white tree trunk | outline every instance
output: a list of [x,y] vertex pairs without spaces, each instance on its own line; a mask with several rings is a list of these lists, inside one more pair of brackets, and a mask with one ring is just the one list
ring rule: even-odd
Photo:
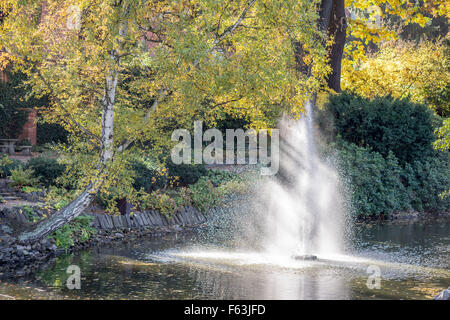
[[[93,178],[90,183],[80,195],[76,198],[66,207],[57,212],[47,219],[41,222],[31,231],[25,232],[19,236],[19,240],[23,242],[32,242],[37,241],[52,233],[81,214],[88,208],[103,182],[107,171],[108,163],[113,159],[114,153],[114,107],[119,73],[118,68],[120,64],[120,59],[116,51],[112,50],[111,57],[115,64],[108,72],[105,78],[105,85],[104,96],[102,100],[102,133],[100,151],[100,161],[98,167],[100,174]],[[127,31],[127,23],[125,22],[119,33],[120,36],[125,36]]]

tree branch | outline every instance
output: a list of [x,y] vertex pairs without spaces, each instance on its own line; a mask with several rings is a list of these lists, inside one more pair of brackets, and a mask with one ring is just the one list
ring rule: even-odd
[[[39,77],[49,91],[52,98],[59,106],[64,112],[65,113],[64,117],[65,117],[72,123],[77,127],[86,135],[100,142],[101,141],[100,137],[99,137],[87,129],[72,117],[68,111],[63,105],[59,98],[55,95],[53,90],[52,88],[44,78],[39,69],[37,73]],[[99,146],[90,140],[88,140],[89,143],[95,147]]]

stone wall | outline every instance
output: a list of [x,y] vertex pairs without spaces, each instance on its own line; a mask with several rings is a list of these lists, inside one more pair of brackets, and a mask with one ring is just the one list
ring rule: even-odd
[[[130,216],[113,216],[105,214],[85,213],[94,216],[92,224],[98,231],[87,241],[82,242],[77,240],[67,251],[57,247],[54,239],[44,239],[32,244],[21,244],[13,235],[13,229],[29,226],[31,222],[30,217],[23,208],[18,207],[8,208],[0,208],[0,279],[2,274],[20,276],[33,272],[57,256],[65,252],[72,252],[94,246],[112,244],[116,242],[126,242],[135,241],[142,237],[160,237],[169,233],[195,229],[199,225],[206,223],[206,217],[197,209],[190,207],[183,208],[181,211],[169,218],[156,211],[137,212]],[[40,218],[47,212],[38,206],[33,206],[33,216]]]
[[206,222],[206,218],[198,209],[191,207],[186,207],[169,218],[156,211],[136,212],[132,215],[129,216],[121,215],[114,216],[106,214],[89,214],[94,217],[93,226],[97,229],[108,230],[128,228],[150,228],[154,227],[193,226],[201,224]]

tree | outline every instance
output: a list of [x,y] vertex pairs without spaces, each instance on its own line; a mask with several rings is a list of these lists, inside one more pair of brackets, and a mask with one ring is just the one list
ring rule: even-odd
[[[6,0],[1,2],[2,22],[0,29],[0,66],[10,64],[29,75],[34,94],[51,96],[51,108],[44,116],[48,122],[62,123],[70,134],[69,145],[61,150],[62,158],[70,167],[69,175],[75,176],[79,194],[68,206],[41,223],[33,231],[20,235],[23,242],[36,240],[54,231],[81,213],[90,203],[97,192],[109,192],[114,188],[117,197],[127,197],[136,200],[130,164],[133,157],[147,145],[151,145],[152,152],[169,141],[166,128],[189,127],[196,118],[213,125],[218,112],[247,118],[253,127],[260,128],[272,123],[275,108],[298,116],[303,112],[303,102],[327,84],[336,91],[340,90],[340,65],[345,42],[347,21],[343,0],[297,0],[275,1],[240,0],[232,1],[198,0],[173,1],[129,0],[66,0]],[[390,12],[403,13],[407,1],[396,1],[393,9],[387,4],[393,1],[377,0]],[[364,9],[372,0],[353,0],[349,5]],[[419,11],[408,7],[408,19],[415,19]],[[362,30],[362,24],[349,23],[352,34],[357,26]],[[360,38],[373,37],[371,33],[359,32]]]
[[[112,187],[131,198],[138,197],[132,187],[133,178],[128,174],[130,161],[142,145],[150,141],[153,148],[168,142],[167,134],[163,129],[167,123],[175,123],[179,126],[189,125],[193,117],[214,123],[214,115],[219,109],[249,118],[255,126],[263,126],[267,120],[263,111],[275,105],[281,106],[288,112],[301,114],[304,99],[322,85],[327,70],[322,35],[318,29],[312,27],[317,19],[316,4],[309,1],[260,2],[256,1],[236,1],[224,3],[210,0],[198,1],[146,1],[140,0],[106,1],[6,1],[3,5],[8,12],[1,27],[2,61],[12,62],[13,67],[27,73],[35,95],[48,94],[51,98],[51,111],[44,115],[48,121],[64,123],[65,127],[71,134],[68,147],[63,152],[62,158],[70,164],[71,171],[78,174],[78,196],[65,208],[38,224],[35,229],[20,236],[21,241],[34,241],[56,230],[84,211],[98,191],[109,192]],[[304,56],[308,64],[315,63],[310,72],[312,77],[299,79],[295,69],[292,41],[300,41],[309,51]]]
[[344,67],[342,76],[344,89],[352,91],[365,97],[372,98],[388,95],[398,98],[409,98],[415,102],[429,105],[439,116],[446,117],[450,116],[450,99],[449,44],[442,41],[432,42],[423,40],[419,43],[400,41],[396,41],[383,44],[378,52],[370,55],[356,67],[346,64]]

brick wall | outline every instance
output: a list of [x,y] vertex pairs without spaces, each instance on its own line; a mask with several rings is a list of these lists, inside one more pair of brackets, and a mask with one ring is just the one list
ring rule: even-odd
[[22,132],[19,137],[18,136],[19,141],[26,139],[30,141],[32,145],[36,145],[37,139],[37,129],[36,120],[37,114],[36,110],[30,110],[28,114],[28,120],[23,127]]

